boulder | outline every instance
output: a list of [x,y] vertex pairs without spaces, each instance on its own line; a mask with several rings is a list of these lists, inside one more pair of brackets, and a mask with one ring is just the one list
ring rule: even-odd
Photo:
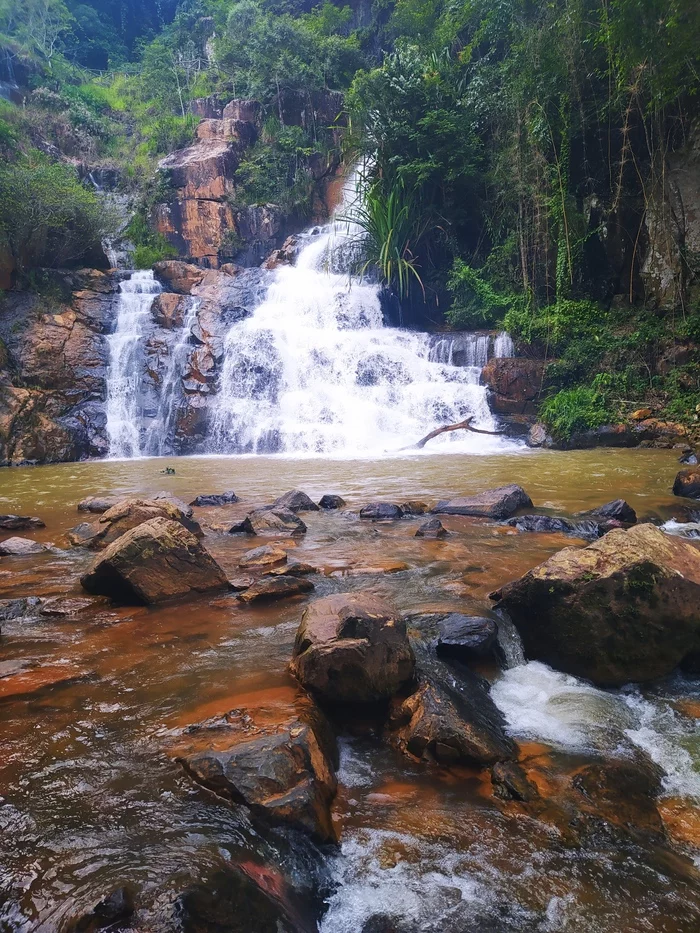
[[176,293],[162,292],[155,297],[151,306],[151,314],[157,325],[167,330],[176,330],[182,328],[190,300],[190,298]]
[[4,515],[0,515],[0,529],[7,530],[24,530],[32,528],[41,528],[45,527],[45,523],[40,518],[36,517],[20,516],[8,514]]
[[314,589],[313,583],[300,575],[266,575],[239,594],[239,599],[246,604],[257,602],[267,602],[291,597],[309,592]]
[[673,495],[696,499],[700,499],[700,466],[692,466],[684,470],[679,471],[674,482],[673,489]]
[[336,510],[345,507],[346,503],[344,499],[339,495],[325,494],[320,499],[318,504],[321,510]]
[[106,511],[96,523],[83,523],[70,531],[67,536],[71,544],[97,550],[107,547],[127,531],[148,520],[159,517],[179,522],[191,533],[201,538],[203,534],[197,522],[186,515],[192,510],[182,502],[179,506],[169,498],[149,499],[129,498],[121,501]]
[[15,536],[0,542],[0,556],[25,556],[37,554],[47,551],[47,547],[40,543],[26,538]]
[[403,513],[402,508],[398,504],[386,502],[376,502],[369,504],[361,509],[359,514],[361,520],[382,521],[397,520],[403,518]]
[[108,596],[120,602],[132,602],[154,604],[174,597],[226,587],[228,583],[223,571],[195,537],[180,523],[167,518],[157,517],[144,522],[121,535],[95,561],[91,568],[81,579],[82,587],[92,594]]
[[585,548],[566,548],[512,583],[507,584],[490,595],[512,618],[521,635],[527,657],[547,662],[556,668],[606,686],[655,679],[671,672],[685,657],[700,648],[700,552],[681,538],[668,535],[648,523],[625,530],[617,528]]
[[527,446],[535,448],[542,447],[549,448],[553,446],[554,442],[545,425],[541,423],[535,423],[529,430],[527,434],[526,441]]
[[319,709],[306,697],[299,697],[291,709],[275,710],[272,716],[264,709],[236,709],[215,720],[187,728],[187,736],[171,752],[193,780],[233,803],[246,805],[255,816],[274,823],[284,823],[303,828],[320,841],[335,841],[336,835],[332,824],[330,807],[337,789],[335,772],[338,762],[335,738],[327,721]]
[[239,562],[239,568],[250,570],[258,569],[267,570],[287,563],[287,552],[281,549],[269,545],[265,545],[246,552],[241,558]]
[[196,265],[175,260],[166,260],[155,263],[153,270],[156,278],[170,291],[182,295],[189,295],[193,287],[201,283],[205,274],[205,270]]
[[77,507],[79,511],[87,511],[91,513],[103,513],[123,501],[123,497],[115,496],[92,496],[80,501]]
[[448,536],[448,533],[438,518],[433,518],[421,524],[415,533],[415,537],[421,537],[435,539],[443,538]]
[[534,801],[540,796],[535,784],[530,780],[517,762],[513,761],[499,761],[491,768],[491,773],[494,795],[502,799],[526,802]]
[[445,765],[461,764],[487,766],[501,760],[514,758],[515,749],[513,743],[505,734],[503,717],[485,690],[471,703],[459,692],[427,679],[422,681],[417,690],[402,702],[396,701],[389,720],[390,728],[395,729],[394,737],[402,750],[418,758],[428,758]]
[[319,506],[314,503],[304,492],[297,490],[292,490],[277,498],[271,507],[274,509],[286,509],[296,513],[303,511],[319,511]]
[[532,415],[536,412],[537,401],[541,392],[545,362],[516,357],[500,358],[494,357],[487,362],[482,371],[481,376],[482,381],[490,390],[490,404],[493,411],[500,414],[525,414]]
[[301,536],[306,533],[307,529],[303,521],[293,512],[287,509],[277,508],[267,508],[252,511],[243,520],[232,525],[229,530],[229,534],[245,533],[255,535],[291,537]]
[[507,525],[513,527],[522,532],[549,533],[560,533],[569,534],[574,531],[574,523],[566,519],[542,515],[527,514],[506,520]]
[[691,449],[687,449],[679,458],[679,463],[691,466],[697,465],[699,461],[698,455]]
[[492,618],[467,616],[457,613],[451,613],[439,621],[437,649],[439,654],[461,660],[467,660],[489,657],[493,656],[497,646],[498,626]]
[[412,516],[420,516],[425,514],[428,510],[428,505],[422,501],[416,500],[408,500],[400,505],[402,515],[407,517]]
[[343,594],[323,598],[312,603],[303,614],[297,635],[290,669],[302,684],[329,702],[371,703],[388,699],[413,676],[415,661],[407,636],[405,624],[385,602],[369,595]]
[[40,608],[42,601],[39,597],[25,597],[27,598],[0,599],[0,622],[10,621],[34,615]]
[[578,513],[576,517],[584,520],[589,519],[605,525],[611,522],[615,522],[621,524],[635,524],[637,521],[637,516],[635,510],[623,499],[616,499],[596,508]]
[[[165,491],[161,491],[151,496],[152,500],[159,503],[165,501],[172,504],[181,514],[179,519],[185,523],[184,519],[192,519],[194,514],[192,506],[170,492]],[[199,533],[200,529],[195,521],[191,525],[185,524],[193,533]],[[172,470],[173,474],[176,471]]]
[[532,507],[532,502],[523,488],[518,485],[513,484],[485,491],[475,495],[440,501],[432,511],[435,514],[448,514],[503,519],[509,518],[520,509]]
[[239,498],[232,489],[219,494],[207,494],[199,495],[189,504],[192,506],[219,506],[238,502]]

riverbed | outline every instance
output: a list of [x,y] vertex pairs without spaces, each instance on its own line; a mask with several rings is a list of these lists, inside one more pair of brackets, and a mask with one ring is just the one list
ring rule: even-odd
[[[402,919],[401,932],[560,931],[567,933],[689,933],[700,929],[700,877],[692,848],[678,842],[661,847],[602,833],[572,846],[555,818],[534,819],[522,809],[494,805],[479,774],[411,762],[369,734],[341,735],[340,788],[334,811],[341,845],[319,853],[315,844],[280,829],[262,832],[242,808],[232,808],[194,785],[163,750],[175,729],[247,703],[281,703],[293,684],[286,668],[306,596],[248,609],[232,593],[151,608],[96,605],[67,616],[44,615],[2,624],[1,661],[28,663],[21,691],[1,696],[4,740],[0,771],[0,931],[57,931],[115,887],[128,883],[136,892],[135,930],[174,930],[174,898],[193,882],[207,881],[229,862],[271,864],[317,905],[322,933],[357,933],[377,913]],[[260,541],[212,529],[296,487],[316,500],[325,493],[340,494],[348,505],[340,512],[303,514],[309,532],[293,546],[295,556],[319,568],[311,598],[336,592],[369,591],[387,599],[402,613],[454,611],[480,615],[490,611],[489,593],[564,547],[584,542],[557,534],[529,534],[486,520],[443,516],[450,537],[435,541],[414,537],[420,519],[373,525],[358,520],[356,512],[369,501],[436,500],[514,482],[524,486],[537,508],[568,516],[620,496],[657,523],[683,516],[683,502],[669,494],[678,467],[676,450],[531,451],[514,445],[507,453],[473,456],[440,453],[362,460],[268,457],[212,457],[97,461],[1,471],[0,511],[41,517],[46,528],[21,534],[52,545],[43,555],[0,559],[0,598],[82,596],[79,580],[94,554],[68,546],[64,533],[86,517],[75,509],[84,496],[169,493],[190,502],[197,494],[236,490],[240,503],[195,511],[207,533],[203,543],[231,576],[242,553]],[[530,757],[566,771],[590,755],[615,755],[621,736],[665,768],[664,795],[700,826],[700,683],[677,675],[651,687],[602,691],[532,661],[506,671],[484,669],[513,736]]]

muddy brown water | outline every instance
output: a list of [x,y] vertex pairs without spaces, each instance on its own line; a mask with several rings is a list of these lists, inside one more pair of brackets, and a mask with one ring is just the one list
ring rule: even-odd
[[[96,604],[68,617],[45,616],[3,623],[0,662],[21,672],[0,680],[0,713],[3,739],[0,766],[0,931],[58,931],[112,888],[128,882],[137,891],[136,929],[167,930],[173,922],[172,900],[192,882],[206,879],[226,861],[251,860],[276,865],[294,884],[325,904],[322,933],[359,933],[371,913],[396,913],[420,931],[492,930],[687,933],[700,930],[700,875],[686,851],[672,857],[637,844],[609,843],[577,849],[562,845],[555,827],[493,806],[479,776],[414,765],[369,737],[343,737],[336,819],[341,829],[341,847],[319,854],[312,844],[283,830],[262,831],[247,816],[194,787],[163,750],[173,730],[228,709],[286,697],[291,683],[285,668],[306,597],[245,609],[232,594],[149,608]],[[83,596],[78,580],[93,555],[67,546],[64,532],[88,516],[75,508],[85,495],[170,492],[188,501],[198,494],[234,489],[242,501],[232,506],[195,510],[204,525],[240,516],[294,487],[317,499],[326,492],[344,496],[349,512],[303,514],[309,533],[293,546],[295,555],[319,567],[314,595],[367,589],[390,600],[404,613],[428,610],[489,611],[488,593],[574,541],[559,535],[521,534],[492,522],[446,517],[441,520],[453,534],[442,542],[414,538],[419,519],[379,525],[360,523],[352,512],[370,501],[420,499],[432,506],[438,499],[512,482],[523,484],[536,505],[566,516],[617,497],[625,497],[641,516],[682,517],[684,504],[670,495],[678,452],[597,450],[588,452],[525,452],[491,456],[429,455],[366,461],[266,458],[188,458],[71,464],[0,471],[0,511],[40,516],[47,528],[19,534],[53,545],[43,556],[0,559],[0,599],[24,596]],[[262,541],[208,532],[205,545],[233,575],[241,553]],[[668,706],[698,695],[693,683],[676,680],[655,690],[653,703]],[[683,721],[683,766],[697,772],[700,758],[692,727]],[[398,560],[409,569],[377,574],[378,568]]]

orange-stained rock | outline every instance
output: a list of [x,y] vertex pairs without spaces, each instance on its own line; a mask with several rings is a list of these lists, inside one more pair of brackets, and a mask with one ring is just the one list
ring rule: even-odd
[[494,411],[503,414],[535,414],[537,400],[541,391],[544,368],[544,361],[515,357],[513,358],[491,358],[482,371],[482,380],[492,392],[491,405]]
[[181,328],[183,323],[188,303],[188,299],[182,295],[166,292],[164,292],[156,296],[151,307],[151,313],[155,321],[159,326],[169,330]]
[[236,231],[236,223],[230,204],[221,201],[206,199],[181,199],[170,203],[158,205],[154,211],[154,223],[157,231],[163,235],[182,255],[216,268],[219,262],[219,253],[227,231]]
[[70,685],[84,679],[88,675],[72,665],[61,663],[44,665],[35,667],[21,662],[11,662],[15,668],[6,668],[6,673],[0,672],[0,701],[28,698],[49,689]]
[[669,837],[675,842],[691,848],[700,853],[700,807],[687,800],[680,798],[666,798],[657,802],[658,811]]
[[234,190],[233,177],[239,162],[238,149],[225,140],[215,141],[207,140],[170,154],[159,163],[159,170],[167,174],[171,187],[178,190],[179,199],[221,199]]
[[198,285],[202,282],[206,271],[197,266],[177,260],[165,260],[156,263],[153,268],[155,277],[170,290],[180,295],[189,295],[194,286]]
[[133,498],[126,498],[104,512],[96,522],[82,524],[67,534],[71,544],[97,550],[104,549],[126,532],[151,519],[160,517],[181,523],[188,531],[198,537],[202,537],[202,530],[196,521],[171,502],[164,499],[156,500]]
[[631,420],[636,421],[642,421],[651,418],[653,411],[649,408],[643,408],[635,411],[629,416]]

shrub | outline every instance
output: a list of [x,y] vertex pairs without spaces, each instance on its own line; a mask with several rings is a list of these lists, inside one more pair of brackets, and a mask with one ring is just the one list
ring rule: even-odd
[[606,395],[595,387],[580,386],[562,390],[544,402],[540,409],[540,417],[552,434],[558,440],[568,440],[573,434],[597,428],[609,422],[614,417]]

